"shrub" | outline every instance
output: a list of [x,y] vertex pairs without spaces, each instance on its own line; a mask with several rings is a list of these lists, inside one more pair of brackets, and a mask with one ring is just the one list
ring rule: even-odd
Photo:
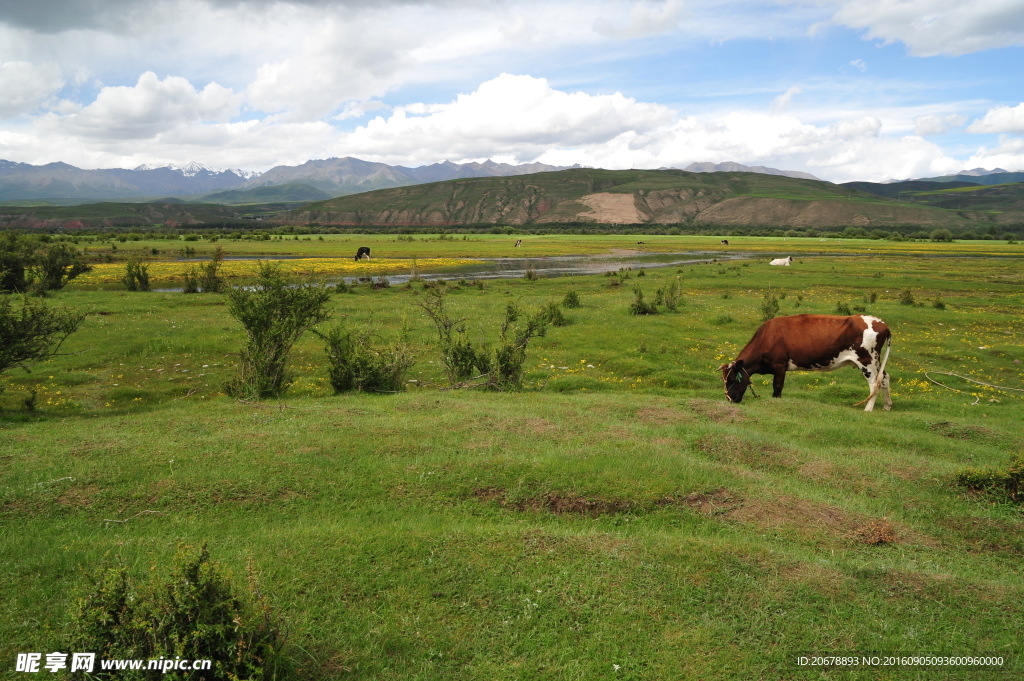
[[719,325],[724,325],[733,323],[735,321],[733,317],[728,314],[719,314],[713,321],[714,324]]
[[945,310],[946,306],[945,302],[940,298],[942,297],[937,297],[932,304],[933,308],[940,310]]
[[32,287],[34,291],[41,294],[50,291],[63,289],[67,283],[81,274],[91,271],[92,267],[82,262],[81,257],[77,250],[66,244],[61,243],[52,245],[46,250],[36,253],[29,268],[33,279]]
[[542,312],[525,318],[517,304],[510,301],[506,307],[504,319],[500,328],[498,345],[495,350],[493,368],[490,373],[490,387],[499,390],[518,390],[522,388],[523,366],[525,362],[528,343],[531,338],[544,335],[545,323]]
[[937,229],[932,231],[929,238],[933,241],[942,242],[947,242],[952,241],[952,236],[951,232],[947,229]]
[[120,280],[126,287],[127,291],[150,291],[150,285],[148,271],[148,266],[141,264],[135,259],[129,259],[126,264],[125,273]]
[[466,319],[451,319],[446,300],[447,290],[445,286],[435,285],[427,289],[427,293],[424,299],[418,303],[434,324],[437,331],[441,350],[441,361],[450,384],[460,383],[476,376],[487,374],[492,370],[491,358],[486,348],[474,346],[468,337]]
[[909,288],[900,291],[898,301],[903,305],[915,305],[916,303],[915,299],[911,290]]
[[569,290],[565,295],[562,302],[562,306],[566,308],[572,309],[581,307],[581,302],[578,293],[574,290]]
[[[167,576],[154,575],[147,583],[138,583],[124,566],[105,565],[89,576],[87,585],[72,607],[69,647],[73,650],[93,651],[102,659],[210,659],[213,665],[205,677],[219,679],[272,679],[282,675],[284,636],[250,569],[247,594],[239,595],[224,567],[211,560],[205,544],[197,550],[181,547]],[[157,678],[175,679],[196,678],[187,672],[154,673],[146,670],[106,672],[97,665],[90,678],[139,680]]]
[[1017,454],[1011,461],[1007,468],[963,469],[956,474],[956,484],[973,491],[983,492],[1002,499],[1017,502],[1021,502],[1024,489],[1024,455]]
[[536,272],[531,265],[525,271],[524,278],[530,281],[535,281],[538,277]]
[[766,292],[760,306],[761,318],[762,322],[765,322],[779,315],[780,308],[778,298],[772,293],[770,287]]
[[664,305],[668,310],[673,311],[677,310],[682,297],[682,290],[680,277],[672,277],[664,293]]
[[645,269],[640,268],[636,276],[639,277],[645,277],[646,275]]
[[240,354],[240,375],[226,385],[225,390],[231,397],[257,399],[281,395],[292,381],[286,370],[287,357],[292,347],[304,332],[330,317],[326,305],[330,297],[329,289],[308,284],[289,287],[278,266],[262,260],[256,284],[250,287],[235,287],[228,291],[228,310],[245,328],[247,339],[246,344]]
[[374,290],[385,289],[390,288],[390,283],[385,276],[379,276],[376,280],[372,282],[371,287]]
[[398,340],[391,344],[381,345],[373,343],[373,334],[368,331],[348,331],[341,323],[332,327],[325,333],[313,332],[326,342],[325,351],[327,356],[329,381],[336,394],[351,391],[380,392],[397,392],[404,389],[405,374],[415,362],[408,340],[408,332],[404,329]]
[[213,254],[211,261],[204,265],[198,266],[198,284],[203,293],[219,293],[223,291],[224,287],[224,281],[220,274],[220,269],[223,259],[223,249],[218,245]]
[[193,264],[189,264],[182,273],[183,281],[183,286],[182,293],[189,294],[199,293],[199,287],[200,273],[197,267]]
[[852,314],[850,307],[847,303],[841,301],[836,304],[835,313],[836,315],[849,316]]
[[65,309],[49,307],[41,301],[34,301],[26,297],[19,308],[14,307],[11,296],[1,296],[0,301],[0,373],[14,366],[19,366],[28,371],[28,364],[44,360],[57,354],[63,342],[77,330],[85,316]]
[[644,299],[644,295],[639,285],[633,287],[634,298],[629,307],[630,313],[634,315],[652,315],[657,314],[657,307],[652,303],[646,303]]
[[557,302],[552,301],[540,309],[540,314],[543,318],[545,323],[558,327],[566,326],[567,321]]

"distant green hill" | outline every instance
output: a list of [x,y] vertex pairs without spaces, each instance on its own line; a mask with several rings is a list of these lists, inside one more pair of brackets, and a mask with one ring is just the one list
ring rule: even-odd
[[901,195],[917,192],[965,187],[979,187],[982,183],[961,181],[954,182],[912,180],[903,182],[880,183],[864,182],[860,181],[844,183],[839,185],[883,197],[894,198]]
[[331,198],[332,195],[307,184],[294,183],[260,187],[247,190],[232,190],[203,195],[201,200],[205,202],[232,205],[269,203],[302,202],[317,201]]
[[927,226],[955,226],[970,220],[950,211],[906,203],[828,182],[744,172],[691,173],[675,170],[631,170],[571,169],[520,176],[463,179],[379,190],[313,203],[280,216],[293,222],[356,225],[420,225],[593,223],[821,227],[908,224]]
[[[237,208],[213,204],[100,202],[70,206],[0,206],[0,227],[40,228],[57,227],[143,227],[153,225],[167,225],[232,224],[250,226],[255,223],[245,217],[275,206],[246,207],[244,211]],[[278,210],[284,206],[276,206]]]
[[920,178],[924,181],[943,182],[967,182],[982,185],[991,185],[1024,182],[1024,172],[1007,172],[1005,173],[994,173],[986,175],[953,175],[930,178]]

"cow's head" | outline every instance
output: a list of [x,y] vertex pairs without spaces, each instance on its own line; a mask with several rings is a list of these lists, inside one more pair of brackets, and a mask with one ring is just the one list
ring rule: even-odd
[[735,361],[727,364],[723,364],[720,368],[723,378],[725,390],[725,394],[728,400],[733,403],[740,403],[746,390],[751,383],[750,375],[745,366],[744,360],[739,359]]

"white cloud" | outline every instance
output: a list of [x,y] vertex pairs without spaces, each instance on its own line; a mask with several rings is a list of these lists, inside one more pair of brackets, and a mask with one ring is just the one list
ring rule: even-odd
[[1024,103],[1015,107],[1003,106],[990,109],[981,119],[976,120],[967,128],[967,132],[978,133],[1024,133]]
[[[553,89],[545,79],[503,74],[480,85],[475,92],[465,95],[446,105],[397,107],[389,118],[378,117],[344,137],[337,147],[341,155],[363,156],[388,162],[429,163],[444,158],[459,160],[497,156],[531,160],[551,147],[601,144],[622,134],[638,130],[649,130],[672,123],[674,116],[671,110],[661,105],[640,102],[617,93],[610,95],[591,95],[581,92],[569,93]],[[424,115],[411,115],[420,111],[429,112]]]
[[790,105],[794,96],[803,92],[802,88],[798,86],[792,86],[785,91],[785,92],[774,99],[771,104],[771,108],[776,111],[784,111],[789,108]]
[[230,90],[212,82],[199,92],[185,78],[168,76],[162,81],[150,70],[140,76],[135,86],[103,87],[94,102],[76,112],[63,115],[50,113],[39,120],[40,128],[48,132],[69,132],[80,136],[133,140],[149,138],[179,126],[204,121],[226,121],[239,113],[241,98]]
[[665,0],[661,2],[651,2],[643,0],[631,4],[628,14],[628,18],[624,23],[621,19],[611,20],[601,16],[592,23],[596,33],[614,38],[633,38],[673,32],[678,27],[683,15],[683,4],[677,0]]
[[944,115],[935,115],[929,114],[915,117],[915,134],[921,136],[925,136],[945,134],[952,128],[960,127],[968,120],[965,116],[956,114]]
[[9,118],[34,111],[46,99],[64,86],[56,68],[40,66],[23,61],[0,62],[0,119]]
[[979,167],[990,168],[1000,167],[1012,172],[1017,171],[1024,171],[1024,138],[1001,135],[999,139],[999,145],[993,149],[981,148],[962,165],[963,168]]
[[912,54],[919,56],[956,55],[1011,46],[1024,45],[1024,4],[1017,0],[989,0],[970,2],[959,0],[843,0],[831,21],[855,29],[864,29],[866,37],[890,43],[897,41],[904,43]]
[[866,70],[867,66],[866,62],[861,59],[855,59],[850,62],[850,65],[856,68],[862,72]]

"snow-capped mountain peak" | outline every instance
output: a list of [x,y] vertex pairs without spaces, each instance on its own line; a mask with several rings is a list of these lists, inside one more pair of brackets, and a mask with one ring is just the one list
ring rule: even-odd
[[212,168],[198,162],[192,161],[183,166],[179,166],[173,163],[169,163],[161,165],[143,164],[131,169],[134,171],[145,171],[163,169],[168,169],[182,175],[182,176],[192,178],[204,171],[212,174],[231,173],[244,180],[248,180],[259,176],[261,172],[236,169],[230,169]]

